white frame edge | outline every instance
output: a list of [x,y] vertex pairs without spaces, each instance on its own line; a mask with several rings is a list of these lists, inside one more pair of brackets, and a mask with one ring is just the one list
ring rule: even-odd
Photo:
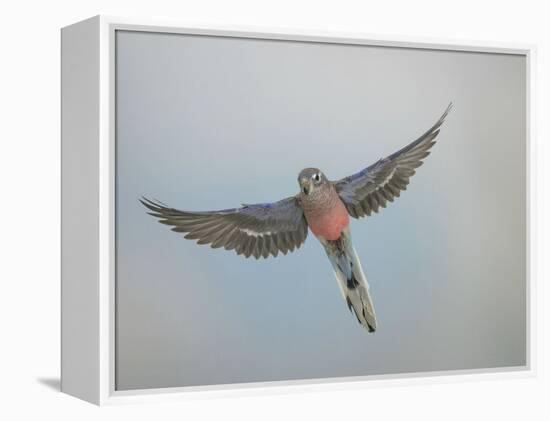
[[100,365],[98,350],[100,338],[99,314],[99,249],[99,155],[99,81],[101,76],[99,70],[100,49],[99,40],[99,18],[93,18],[62,29],[61,37],[62,54],[61,59],[61,120],[62,154],[61,207],[62,220],[61,279],[61,391],[95,403],[99,403]]
[[[473,380],[526,377],[535,375],[535,308],[534,239],[535,205],[535,122],[534,118],[535,46],[489,42],[469,42],[369,35],[362,34],[228,25],[200,25],[160,20],[97,16],[62,29],[62,336],[62,391],[98,405],[265,394],[270,393],[284,394],[298,391],[333,390],[386,386],[459,382]],[[527,141],[526,164],[526,239],[527,325],[526,366],[336,378],[123,391],[115,391],[115,334],[114,330],[115,228],[115,119],[114,110],[115,30],[132,30],[232,37],[366,45],[526,55],[527,76],[526,137]],[[75,218],[71,210],[83,208],[84,203],[90,211]],[[78,231],[73,225],[79,221]],[[84,157],[81,151],[89,151]]]

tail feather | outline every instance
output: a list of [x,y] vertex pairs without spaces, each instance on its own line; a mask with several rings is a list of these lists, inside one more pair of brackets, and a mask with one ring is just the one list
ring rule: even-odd
[[359,323],[370,332],[374,332],[377,327],[376,317],[373,304],[369,292],[369,287],[356,252],[351,242],[351,238],[347,229],[338,241],[324,241],[323,244],[327,254],[333,266],[334,272],[343,296],[346,301],[348,308],[356,317]]
[[[377,323],[373,305],[368,289],[368,286],[363,283],[359,283],[356,287],[351,289],[346,286],[346,301],[349,309],[356,317],[358,321],[363,327],[367,328],[369,332],[374,332],[377,327]],[[337,274],[337,278],[340,283],[340,279]]]

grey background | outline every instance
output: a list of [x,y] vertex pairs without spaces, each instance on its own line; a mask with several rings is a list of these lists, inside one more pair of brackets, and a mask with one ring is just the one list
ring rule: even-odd
[[[525,60],[522,56],[129,32],[117,32],[117,269],[116,388],[127,389],[495,367],[526,364],[525,207]],[[379,214],[351,222],[354,242],[372,289],[380,330],[369,335],[348,311],[321,246],[311,234],[302,249],[287,256],[257,261],[185,240],[148,216],[137,199],[143,195],[187,210],[209,210],[280,199],[298,192],[296,176],[303,167],[318,166],[333,180],[357,171],[415,139],[435,122],[451,99],[455,105],[431,154],[400,198]]]

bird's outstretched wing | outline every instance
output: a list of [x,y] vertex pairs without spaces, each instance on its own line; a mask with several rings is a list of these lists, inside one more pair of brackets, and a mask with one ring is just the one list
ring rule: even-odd
[[422,160],[430,154],[429,150],[435,143],[435,138],[439,134],[440,128],[452,107],[450,103],[442,116],[430,129],[416,140],[398,151],[384,158],[355,174],[334,182],[335,187],[348,212],[352,217],[359,218],[366,215],[370,216],[373,211],[378,212],[381,207],[386,207],[387,201],[392,202],[395,197],[399,197],[401,191],[406,190],[410,177],[415,174],[415,169],[423,164]]
[[297,197],[291,197],[272,203],[244,205],[240,208],[229,209],[217,211],[193,212],[179,210],[167,207],[160,203],[143,198],[140,202],[150,210],[149,214],[159,218],[159,222],[173,227],[174,232],[186,233],[184,238],[197,240],[197,244],[210,244],[214,248],[223,247],[227,250],[232,250],[247,257],[253,256],[257,259],[261,257],[266,258],[270,255],[277,256],[279,252],[286,253],[300,247],[306,239],[308,230],[302,207],[298,202]]

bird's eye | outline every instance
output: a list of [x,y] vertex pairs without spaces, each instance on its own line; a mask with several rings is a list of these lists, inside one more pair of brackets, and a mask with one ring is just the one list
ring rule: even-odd
[[319,180],[320,182],[320,177],[319,173],[315,173],[317,174],[314,174],[313,179],[318,182]]

